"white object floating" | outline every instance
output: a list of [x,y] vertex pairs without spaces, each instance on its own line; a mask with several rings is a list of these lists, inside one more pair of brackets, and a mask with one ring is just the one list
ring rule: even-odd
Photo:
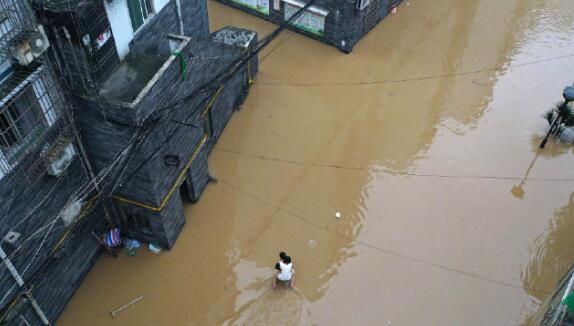
[[150,243],[148,247],[149,249],[152,253],[157,254],[161,252],[161,247],[159,247],[159,246],[152,243]]
[[314,249],[315,248],[317,243],[316,242],[315,240],[309,240],[308,245],[311,249]]
[[340,212],[336,212],[335,215],[336,218],[339,219],[341,218],[341,213]]

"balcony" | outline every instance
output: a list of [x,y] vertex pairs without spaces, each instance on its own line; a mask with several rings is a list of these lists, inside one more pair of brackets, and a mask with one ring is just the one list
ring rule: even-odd
[[171,35],[168,40],[173,54],[168,56],[160,56],[156,54],[132,53],[113,71],[107,79],[103,81],[99,90],[99,97],[109,104],[114,113],[113,117],[116,121],[132,125],[142,123],[161,104],[173,100],[169,97],[174,95],[171,90],[178,89],[177,85],[182,85],[183,79],[182,62],[177,53],[185,53],[190,42],[190,38],[177,35]]
[[18,67],[0,86],[0,177],[10,172],[25,155],[33,150],[51,126],[55,124],[60,114],[61,98],[56,90],[48,68],[42,64],[28,67]]

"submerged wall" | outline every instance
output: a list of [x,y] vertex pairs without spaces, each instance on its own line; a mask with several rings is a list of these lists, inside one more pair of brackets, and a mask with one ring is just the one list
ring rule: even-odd
[[[96,238],[111,226],[104,217],[104,206],[110,208],[112,225],[120,226],[125,235],[160,244],[168,249],[173,246],[185,222],[179,189],[182,184],[187,188],[189,201],[197,201],[210,179],[207,164],[207,155],[231,117],[247,94],[249,76],[257,72],[251,65],[243,68],[219,93],[208,92],[180,105],[176,111],[157,125],[137,148],[122,178],[113,202],[100,200],[89,186],[90,178],[86,162],[76,157],[59,177],[36,171],[43,166],[40,158],[44,143],[40,143],[19,165],[18,169],[0,180],[0,237],[16,232],[20,237],[12,242],[2,241],[2,245],[50,322],[55,321],[96,260],[102,248]],[[233,57],[241,54],[246,49],[211,39],[208,30],[206,2],[182,1],[186,32],[194,37],[192,43],[188,37],[186,46],[174,54],[166,35],[176,32],[175,7],[171,0],[134,38],[129,50],[136,55],[156,55],[168,58],[146,86],[145,96],[129,103],[106,97],[86,89],[100,87],[97,83],[74,90],[70,107],[65,107],[67,112],[74,112],[85,148],[96,173],[104,171],[143,125],[149,125],[162,105],[183,99],[189,92],[224,70]],[[38,325],[42,322],[7,269],[0,265],[0,320],[10,325]],[[63,119],[52,126],[53,133],[71,134]],[[79,68],[91,64],[87,55],[74,56]],[[69,14],[57,12],[47,22],[60,23]],[[58,57],[56,53],[53,57],[63,71],[68,57]],[[67,45],[75,51],[85,51],[71,41]],[[67,81],[78,83],[71,74]],[[78,189],[90,189],[79,194]],[[73,71],[81,75],[82,69]],[[75,148],[79,153],[80,143]]]
[[[183,224],[183,210],[179,192],[182,185],[185,189],[185,195],[192,202],[198,201],[210,178],[207,163],[207,156],[221,135],[225,127],[246,96],[250,82],[257,72],[257,56],[244,66],[222,87],[214,87],[186,99],[192,91],[200,88],[216,76],[225,71],[234,58],[240,56],[246,48],[221,37],[215,37],[221,33],[215,32],[214,37],[201,40],[182,39],[177,55],[170,55],[131,103],[124,102],[102,96],[98,98],[78,98],[77,113],[88,154],[98,172],[104,169],[143,127],[146,131],[145,141],[140,142],[125,171],[114,194],[115,223],[123,227],[130,236],[146,241],[155,241],[167,248],[172,247]],[[232,28],[232,34],[250,34],[246,46],[254,44],[258,39],[254,32]],[[175,103],[179,103],[171,108],[167,116],[162,115],[162,109]]]
[[[398,6],[402,0],[371,0],[369,5],[359,10],[357,1],[337,0],[317,0],[306,13],[304,13],[288,28],[292,30],[335,47],[344,52],[349,53],[358,42],[364,36],[382,20],[388,15],[392,8]],[[216,0],[222,3],[255,15],[277,24],[281,24],[309,1],[288,0]]]

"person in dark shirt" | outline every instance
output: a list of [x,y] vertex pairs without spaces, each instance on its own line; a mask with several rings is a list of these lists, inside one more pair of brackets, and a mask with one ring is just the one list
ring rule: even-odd
[[[280,261],[284,261],[285,257],[287,257],[287,254],[285,252],[281,252],[279,253]],[[280,272],[281,270],[279,262],[277,262],[275,266],[275,269]]]

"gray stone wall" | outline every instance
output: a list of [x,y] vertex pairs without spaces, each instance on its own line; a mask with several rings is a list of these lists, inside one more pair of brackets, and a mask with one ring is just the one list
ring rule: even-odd
[[[370,5],[366,8],[362,10],[357,10],[357,1],[347,0],[317,0],[313,5],[329,12],[325,20],[325,30],[324,35],[317,35],[293,26],[289,27],[289,29],[312,38],[333,46],[346,53],[351,52],[353,48],[360,40],[363,37],[383,19],[387,16],[392,6],[396,6],[403,0],[372,0]],[[217,0],[217,1],[243,11],[257,16],[277,24],[281,24],[285,21],[284,4],[282,0],[280,3],[280,9],[275,11],[274,4],[274,0],[269,0],[269,14],[264,14],[236,3],[231,0]]]
[[208,167],[208,156],[207,143],[201,146],[201,148],[197,156],[190,166],[186,175],[184,186],[186,190],[187,199],[193,203],[197,202],[210,181],[210,177]]
[[[228,65],[243,52],[245,48],[207,38],[198,40],[193,39],[180,51],[183,58],[175,57],[140,100],[129,105],[102,98],[77,99],[84,104],[78,106],[77,114],[84,142],[97,170],[105,168],[127,144],[141,126],[154,125],[132,156],[115,193],[119,201],[114,209],[117,213],[115,219],[118,225],[128,226],[130,235],[141,240],[157,242],[168,249],[173,245],[183,223],[183,214],[179,188],[184,181],[190,201],[197,201],[209,180],[207,156],[236,110],[245,98],[249,87],[248,67],[253,79],[257,71],[257,57],[252,59],[252,64],[244,67],[227,83],[221,92],[211,89],[198,94],[191,99],[175,106],[169,116],[161,119],[158,111],[166,106],[180,101],[225,70]],[[146,229],[129,220],[134,216],[141,218]],[[185,73],[181,71],[180,60],[184,60],[187,67]],[[252,35],[252,43],[257,40],[256,35]],[[211,130],[205,129],[207,121]],[[208,138],[203,145],[205,134]],[[237,30],[241,33],[254,33]]]
[[[89,181],[88,173],[78,156],[60,177],[55,177],[43,174],[33,182],[29,182],[31,169],[44,143],[40,142],[35,150],[24,159],[18,171],[0,181],[0,237],[4,237],[10,230],[21,233],[21,240],[12,246],[3,245],[17,269],[23,273],[24,280],[33,289],[32,293],[50,320],[55,321],[98,257],[101,247],[92,234],[101,235],[108,228],[100,203],[95,209],[72,226],[68,226],[57,216],[75,192]],[[168,198],[164,207],[158,211],[128,204],[105,202],[101,204],[113,209],[115,223],[124,228],[125,233],[146,241],[156,242],[167,248],[172,248],[185,222],[179,190],[169,193],[184,180],[194,189],[190,200],[197,200],[209,181],[207,158],[209,144],[214,144],[247,91],[247,72],[245,67],[228,85],[215,102],[217,112],[211,116],[216,131],[200,149],[187,171],[186,166],[206,133],[201,115],[209,95],[200,96],[181,108],[171,121],[165,121],[137,151],[125,173],[133,171],[149,157],[149,153],[159,147],[158,155],[154,157],[129,180],[119,193],[139,201],[159,206]],[[128,143],[138,128],[154,113],[159,103],[180,98],[184,93],[173,93],[173,89],[193,89],[222,70],[230,59],[204,60],[209,57],[228,57],[239,54],[243,49],[214,42],[209,39],[206,2],[182,0],[186,33],[195,39],[185,53],[190,63],[187,77],[183,79],[177,62],[169,68],[151,90],[148,96],[132,110],[103,98],[76,94],[73,100],[78,126],[90,160],[97,172],[102,171]],[[132,45],[133,52],[169,54],[165,41],[167,33],[177,33],[173,0],[138,35]],[[11,276],[4,266],[0,266],[1,310],[11,305],[13,309],[7,316],[8,324],[21,321],[20,316],[33,326],[40,323],[29,303],[19,296],[20,292]],[[141,216],[149,226],[149,233],[130,230],[128,214]],[[172,141],[162,145],[170,131],[180,122],[196,126],[178,128]],[[178,155],[180,160],[178,166],[165,166],[165,155]],[[59,124],[53,127],[53,133],[60,132],[67,127]],[[85,199],[87,203],[95,194],[89,191]],[[256,70],[256,58],[252,63],[253,77]],[[91,211],[87,204],[84,209]]]
[[[167,55],[171,54],[167,40],[168,34],[180,34],[176,11],[175,0],[172,0],[148,23],[135,35],[131,45],[130,51],[137,53],[150,53],[162,55]],[[189,0],[180,0],[181,6],[184,29],[184,34],[195,39],[206,39],[209,35],[209,28],[207,10],[207,2],[203,1]]]
[[[33,288],[33,294],[50,320],[55,321],[93,264],[100,251],[100,246],[90,234],[94,230],[99,233],[105,229],[105,221],[100,211],[96,210],[71,226],[66,226],[58,215],[79,188],[89,182],[88,175],[78,157],[70,164],[63,174],[57,177],[46,174],[41,175],[31,184],[25,175],[33,172],[26,169],[39,159],[39,152],[44,143],[40,143],[36,151],[26,156],[20,164],[20,169],[0,180],[0,195],[3,199],[0,203],[0,237],[4,238],[10,230],[21,234],[20,239],[13,244],[2,241],[2,246],[29,287]],[[1,296],[0,309],[4,309],[18,299],[20,291],[13,278],[3,264],[0,268],[0,289]],[[22,313],[32,325],[39,324],[34,321],[36,317],[29,303],[23,302],[6,317],[18,318]],[[52,132],[59,134],[65,126],[57,124]],[[87,193],[86,200],[92,197],[94,193]]]

